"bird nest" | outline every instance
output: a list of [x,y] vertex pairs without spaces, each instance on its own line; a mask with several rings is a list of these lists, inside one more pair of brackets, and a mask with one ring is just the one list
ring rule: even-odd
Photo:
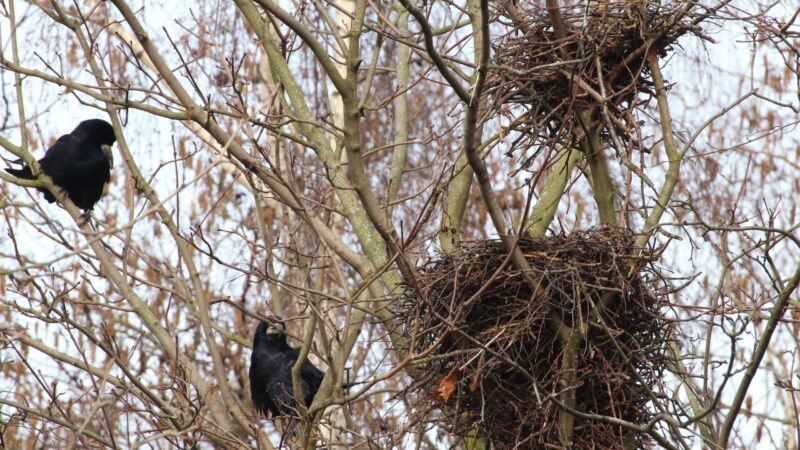
[[[486,82],[490,114],[503,115],[510,119],[509,129],[520,133],[512,148],[528,148],[534,143],[551,145],[573,135],[572,130],[589,128],[589,122],[577,127],[576,112],[601,104],[607,109],[607,120],[622,141],[635,138],[636,121],[630,111],[643,103],[641,93],[651,93],[652,83],[646,61],[648,55],[665,55],[677,39],[688,32],[698,32],[689,10],[680,2],[662,6],[652,0],[635,4],[628,2],[602,2],[560,10],[565,36],[557,38],[552,17],[546,10],[520,2],[515,6],[506,6],[500,20],[513,30],[493,41],[492,69]],[[607,139],[611,134],[608,123],[601,128],[601,135]],[[592,121],[600,120],[600,114],[596,109]]]
[[[496,448],[544,448],[565,445],[559,434],[559,417],[564,397],[558,393],[569,392],[575,395],[574,411],[643,423],[652,417],[652,400],[666,362],[667,327],[661,311],[667,286],[653,266],[654,253],[635,247],[632,237],[614,229],[608,228],[571,234],[520,240],[518,244],[531,269],[532,286],[510,260],[507,248],[498,240],[465,243],[459,253],[430,262],[421,269],[419,289],[410,292],[399,306],[410,353],[420,357],[414,371],[419,375],[409,391],[419,407],[438,409],[444,414],[435,414],[452,433],[467,435],[477,429],[480,435],[492,441]],[[620,448],[623,439],[644,444],[646,437],[631,435],[624,429],[604,421],[578,417],[574,423],[573,448]],[[579,334],[582,328],[588,330],[573,352],[573,358],[565,358],[565,336],[560,336],[554,324],[560,323]],[[564,360],[574,360],[574,379],[569,377]]]

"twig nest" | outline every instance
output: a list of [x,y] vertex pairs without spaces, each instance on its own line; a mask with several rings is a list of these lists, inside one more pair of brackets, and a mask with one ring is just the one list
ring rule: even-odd
[[[654,254],[634,245],[633,238],[617,229],[608,228],[563,235],[520,240],[518,244],[528,261],[534,285],[529,284],[510,260],[506,247],[498,240],[465,243],[459,253],[432,261],[422,268],[419,292],[409,292],[398,312],[405,320],[405,332],[411,354],[424,355],[416,369],[425,375],[410,389],[419,404],[442,410],[443,414],[436,414],[453,433],[465,433],[476,428],[498,448],[544,448],[549,444],[560,446],[558,393],[566,389],[575,393],[577,411],[618,418],[639,424],[649,419],[654,387],[664,368],[668,331],[661,311],[667,286],[653,266]],[[607,423],[576,418],[573,448],[619,448],[627,431]],[[559,321],[577,333],[585,331],[574,355],[574,379],[565,386],[564,340],[553,325]]]
[[604,117],[597,108],[589,121],[607,121],[600,132],[607,139],[613,126],[619,141],[637,148],[638,142],[625,142],[635,139],[636,121],[630,111],[649,99],[652,86],[646,56],[658,54],[665,57],[679,37],[689,32],[699,33],[681,2],[661,6],[656,2],[602,2],[562,9],[561,14],[565,28],[563,37],[557,36],[550,14],[543,8],[523,1],[510,8],[505,8],[500,19],[513,30],[493,42],[493,60],[487,86],[491,114],[507,116],[510,125],[508,131],[519,132],[514,148],[528,148],[535,144],[542,145],[566,144],[574,135],[573,131],[588,128],[593,124],[579,122],[575,112],[603,105],[608,117]]

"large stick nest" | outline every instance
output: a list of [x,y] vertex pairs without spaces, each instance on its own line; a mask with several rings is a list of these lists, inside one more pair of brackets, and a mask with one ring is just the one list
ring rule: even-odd
[[[573,130],[589,128],[593,124],[577,122],[576,112],[603,105],[606,109],[602,134],[610,143],[611,126],[621,142],[635,138],[636,121],[631,112],[650,97],[652,84],[646,57],[657,55],[665,56],[679,37],[689,32],[700,33],[693,23],[694,14],[681,3],[661,5],[654,1],[632,2],[594,2],[560,10],[565,30],[564,38],[557,37],[552,15],[544,9],[522,1],[508,4],[499,19],[513,31],[498,37],[493,43],[492,70],[486,82],[491,114],[502,114],[511,120],[510,130],[521,132],[514,147],[527,148],[534,143],[552,145],[574,135]],[[591,120],[600,120],[601,115],[597,109]]]
[[[653,267],[653,254],[634,246],[632,237],[613,228],[518,241],[531,269],[535,287],[526,282],[510,260],[508,250],[501,242],[492,240],[464,244],[461,252],[431,262],[421,269],[420,295],[409,293],[400,309],[410,353],[423,356],[416,369],[423,375],[410,389],[419,405],[442,409],[443,414],[436,414],[453,433],[467,433],[476,428],[482,436],[491,440],[497,448],[545,448],[549,445],[564,446],[558,432],[560,393],[566,388],[576,396],[575,410],[642,424],[652,417],[654,388],[665,366],[665,349],[668,339],[666,323],[661,314],[666,285]],[[645,438],[599,420],[575,419],[573,448],[620,448],[624,437],[643,445]],[[587,337],[576,347],[574,380],[565,384],[564,339],[557,335],[554,316],[578,334],[581,328],[589,329]]]

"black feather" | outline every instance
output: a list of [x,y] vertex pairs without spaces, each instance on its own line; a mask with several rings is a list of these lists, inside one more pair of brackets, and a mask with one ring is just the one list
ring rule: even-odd
[[[293,385],[291,371],[299,357],[299,351],[289,346],[286,341],[284,330],[270,330],[270,325],[262,321],[257,327],[253,340],[253,349],[249,374],[251,389],[251,397],[256,409],[266,415],[279,416],[285,416],[296,415],[296,404],[293,392]],[[305,360],[301,369],[301,388],[305,405],[310,406],[320,386],[325,374],[310,362]],[[281,321],[279,325],[286,329]]]
[[[53,179],[54,184],[63,189],[71,200],[81,209],[90,211],[101,197],[106,183],[110,180],[110,173],[112,162],[110,155],[105,153],[102,146],[112,146],[116,140],[113,127],[106,121],[99,119],[82,121],[71,133],[61,136],[47,151],[44,157],[38,161],[42,171]],[[28,166],[18,169],[5,168],[5,171],[19,178],[33,180],[37,179]],[[48,202],[53,203],[56,199],[46,188],[38,188]]]

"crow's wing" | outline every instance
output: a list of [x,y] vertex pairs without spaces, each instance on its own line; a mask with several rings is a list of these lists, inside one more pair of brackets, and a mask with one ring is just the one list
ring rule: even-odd
[[40,162],[43,171],[47,173],[53,179],[55,183],[62,186],[72,181],[79,180],[85,177],[95,177],[99,175],[104,179],[100,181],[108,181],[109,174],[102,169],[110,170],[110,164],[100,148],[94,144],[87,143],[77,138],[71,134],[67,134],[60,137],[48,150]]
[[[320,386],[325,374],[321,371],[310,361],[306,359],[301,368],[300,379],[301,377],[301,389],[306,406],[310,405]],[[287,363],[287,369],[289,380],[291,380],[291,370],[299,358],[300,351],[296,349],[288,346],[283,350]]]
[[275,402],[284,398],[279,386],[282,378],[281,372],[285,371],[284,366],[286,364],[285,357],[281,352],[273,348],[256,345],[251,356],[251,365],[249,374],[251,385],[251,397],[255,406],[265,414],[275,416],[281,414],[281,406]]
[[82,154],[81,147],[81,140],[76,138],[71,134],[66,134],[59,137],[53,145],[49,147],[45,153],[45,155],[40,161],[40,163],[50,163],[56,160],[74,160],[81,159]]
[[[308,359],[306,359],[301,368],[301,378],[312,386],[314,386],[314,392],[315,394],[324,377],[325,373],[320,370]],[[287,346],[284,352],[289,362],[289,367],[292,368],[299,358],[299,350]]]
[[318,390],[325,375],[326,374],[319,369],[310,361],[306,360],[301,370],[301,376],[304,381],[308,383],[312,390],[313,391],[311,395],[315,395],[317,390]]
[[295,414],[296,404],[293,391],[292,375],[291,370],[297,359],[283,353],[277,355],[273,355],[270,366],[273,368],[272,372],[266,385],[267,395],[276,408],[277,412],[283,415],[291,415]]
[[[46,152],[44,157],[39,160],[41,168],[53,178],[54,178],[49,169],[58,165],[56,161],[60,160],[67,161],[71,159],[80,159],[75,155],[71,155],[75,152],[71,150],[74,145],[75,138],[68,134],[60,137]],[[19,178],[34,180],[36,179],[30,167],[25,166],[19,169],[6,168],[5,171]],[[13,162],[25,164],[21,159]]]
[[319,389],[325,374],[314,365],[308,358],[304,363],[301,369],[301,380],[302,384],[301,386],[305,404],[308,406],[312,403],[315,396]]

